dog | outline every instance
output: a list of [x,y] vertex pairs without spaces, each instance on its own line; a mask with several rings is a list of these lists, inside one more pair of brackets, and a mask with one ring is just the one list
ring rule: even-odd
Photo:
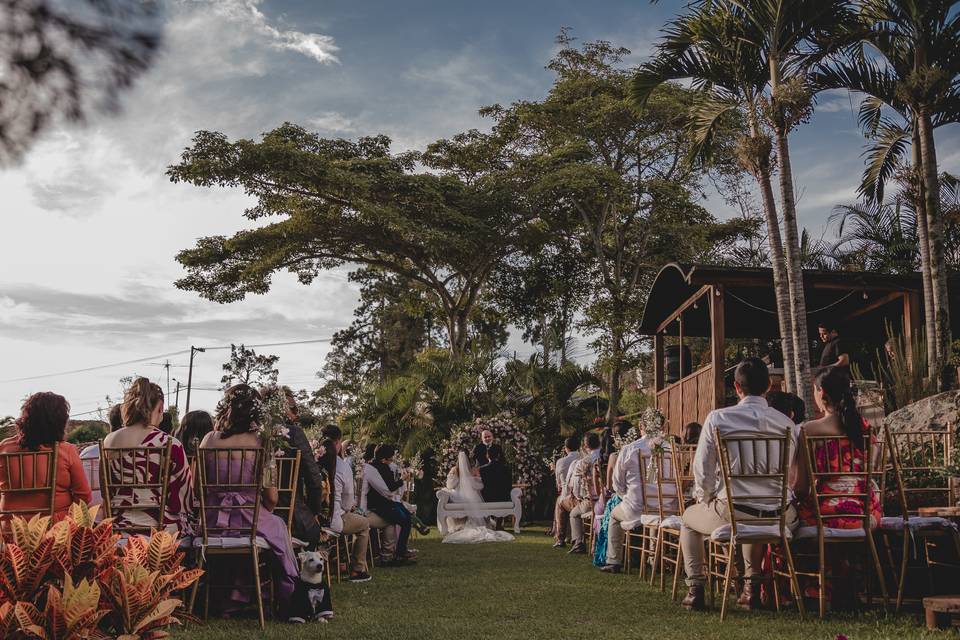
[[298,554],[300,569],[300,576],[290,602],[288,621],[292,623],[304,623],[308,621],[328,622],[333,616],[329,587],[326,583],[326,569],[329,557],[325,549],[315,551],[304,551]]

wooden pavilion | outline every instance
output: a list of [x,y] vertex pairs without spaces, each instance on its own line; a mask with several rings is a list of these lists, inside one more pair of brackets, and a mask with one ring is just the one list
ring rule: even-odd
[[[729,395],[726,380],[731,364],[725,361],[726,340],[731,339],[780,340],[771,268],[740,268],[670,263],[660,270],[649,294],[641,325],[641,333],[654,337],[654,382],[657,408],[666,416],[670,432],[677,434],[687,422],[702,422],[711,409],[727,406]],[[804,286],[810,338],[815,340],[818,322],[828,318],[838,323],[843,335],[881,347],[886,339],[886,327],[888,323],[905,336],[908,346],[923,328],[921,274],[896,275],[859,272],[804,271]],[[685,342],[692,338],[707,339],[709,344],[699,361],[684,365],[683,353]],[[665,374],[665,345],[669,341],[671,350],[679,348],[679,374],[674,381],[668,381]],[[960,309],[960,283],[951,280],[951,309]],[[955,335],[960,322],[954,313],[953,320]]]

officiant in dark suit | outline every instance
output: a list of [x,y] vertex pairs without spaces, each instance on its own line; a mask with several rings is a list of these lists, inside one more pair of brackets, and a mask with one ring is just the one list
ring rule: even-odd
[[503,461],[503,451],[501,445],[493,444],[488,447],[487,452],[489,463],[479,469],[483,486],[481,492],[484,502],[511,502],[512,474],[511,470]]

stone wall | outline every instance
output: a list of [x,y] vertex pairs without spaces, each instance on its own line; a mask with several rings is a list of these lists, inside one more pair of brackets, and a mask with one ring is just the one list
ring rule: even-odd
[[923,399],[889,414],[885,419],[885,424],[894,432],[929,429],[927,428],[942,429],[949,425],[957,426],[960,421],[960,391],[950,391]]

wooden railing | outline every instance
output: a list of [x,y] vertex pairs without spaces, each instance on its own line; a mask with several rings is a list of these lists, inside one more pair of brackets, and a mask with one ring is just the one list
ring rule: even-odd
[[680,435],[684,425],[693,422],[703,423],[708,413],[715,408],[714,397],[715,384],[712,365],[706,365],[687,376],[657,392],[656,397],[656,407],[666,418],[666,429],[671,434]]

